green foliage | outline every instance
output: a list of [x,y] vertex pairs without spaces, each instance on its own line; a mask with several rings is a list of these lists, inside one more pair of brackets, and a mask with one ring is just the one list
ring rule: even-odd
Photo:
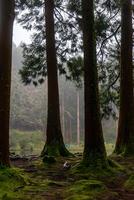
[[[115,118],[115,109],[113,109],[113,106],[118,104],[119,95],[118,93],[119,89],[116,83],[119,75],[118,70],[115,70],[116,65],[117,65],[115,61],[119,62],[116,57],[116,54],[112,52],[118,50],[119,44],[117,42],[119,37],[114,38],[114,32],[117,32],[118,36],[117,26],[120,22],[118,13],[119,11],[118,3],[113,0],[110,4],[108,0],[103,2],[99,1],[95,1],[95,24],[97,48],[97,60],[99,71],[99,79],[101,87],[100,88],[101,93],[100,93],[102,117],[107,117],[107,118],[111,115]],[[78,62],[80,59],[79,55],[82,55],[83,51],[82,42],[82,36],[81,32],[82,28],[81,17],[81,1],[68,1],[67,3],[63,1],[55,1],[55,21],[56,41],[57,57],[60,74],[64,74],[67,79],[74,81],[77,86],[81,85],[82,81],[83,69],[83,64],[80,65]],[[43,16],[42,9],[44,5],[41,1],[33,1],[29,3],[28,0],[23,2],[17,1],[17,10],[20,15],[18,15],[18,21],[24,28],[28,29],[32,29],[34,32],[31,44],[27,45],[23,43],[23,55],[24,59],[23,63],[23,67],[20,71],[21,77],[24,84],[28,84],[32,83],[36,86],[44,82],[44,78],[47,74],[46,55],[45,30],[44,32],[45,20]],[[116,45],[110,46],[111,43]],[[111,61],[112,56],[114,59]],[[105,9],[105,12],[102,11]]]
[[[75,83],[76,87],[81,87],[82,85],[82,79],[84,71],[83,66],[83,58],[79,56],[80,57],[75,57],[70,59],[67,63],[68,68],[70,76],[69,75],[69,79],[73,81]],[[68,78],[67,74],[66,77]]]
[[[28,45],[23,44],[22,46],[23,50],[23,55],[24,59],[23,64],[23,70],[22,68],[19,72],[22,78],[23,83],[26,85],[30,84],[32,82],[36,87],[38,83],[41,84],[44,82],[44,78],[43,77],[47,75],[47,70],[44,56],[45,48],[46,47],[42,46],[38,45],[35,42],[33,46],[33,44],[28,46]],[[33,79],[33,83],[32,81]],[[36,45],[38,46],[35,46]]]
[[68,0],[67,9],[70,11],[76,13],[77,16],[81,16],[82,14],[82,8],[81,1],[79,0],[70,0],[69,2]]
[[119,55],[120,55],[119,51],[119,47],[115,46],[111,46],[113,47],[109,47],[110,54],[108,54],[108,59],[104,59],[106,60],[102,63],[104,64],[100,63],[103,61],[99,61],[98,66],[99,75],[100,91],[100,101],[102,117],[103,118],[109,119],[109,116],[112,116],[115,120],[117,116],[117,111],[119,104],[119,80],[120,76],[119,63]]
[[[40,1],[34,1],[30,2],[30,4],[28,0],[22,2],[18,0],[16,8],[18,14],[17,19],[20,24],[27,30],[33,30],[32,42],[29,45],[23,44],[24,66],[20,72],[22,79],[25,84],[30,84],[31,82],[35,85],[43,83],[44,76],[48,75],[47,74],[46,57],[46,34],[44,30],[45,25],[44,10],[44,2]],[[62,1],[55,1],[55,10],[54,15],[55,19],[56,45],[57,55],[60,73],[65,74],[66,72],[64,64],[70,57],[74,57],[75,53],[79,51],[79,47],[81,43],[80,37],[78,37],[79,33],[79,29],[74,16],[67,12],[66,6],[66,2]]]

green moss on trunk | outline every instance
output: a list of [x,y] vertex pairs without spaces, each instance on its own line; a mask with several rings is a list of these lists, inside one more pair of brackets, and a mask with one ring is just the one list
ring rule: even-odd
[[106,157],[105,152],[100,153],[96,151],[92,151],[84,153],[83,158],[82,164],[86,167],[95,168],[107,168],[108,164]]
[[46,143],[42,152],[41,155],[44,159],[45,156],[49,156],[60,157],[58,156],[67,157],[73,155],[68,151],[63,143],[57,142],[56,141],[50,144],[48,144]]
[[129,157],[134,156],[134,144],[130,144],[131,142],[128,144],[123,144],[115,148],[114,153],[114,154],[121,155],[125,157],[127,156],[127,157],[131,156]]

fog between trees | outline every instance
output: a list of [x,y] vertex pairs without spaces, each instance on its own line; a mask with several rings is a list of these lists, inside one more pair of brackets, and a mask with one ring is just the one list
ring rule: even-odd
[[[47,91],[46,82],[36,87],[32,85],[25,86],[22,82],[19,74],[19,70],[22,66],[22,51],[21,47],[17,47],[13,43],[13,50],[12,73],[12,81],[11,100],[11,104],[10,131],[13,136],[16,128],[18,131],[22,131],[26,134],[30,132],[42,131],[41,132],[43,136],[45,141],[45,134],[47,110]],[[83,90],[83,88],[77,89],[74,83],[65,80],[64,76],[60,76],[59,80],[60,98],[61,122],[62,126],[63,134],[65,138],[65,143],[70,144],[77,143],[77,91],[79,91],[80,103],[80,135],[81,139],[80,142],[83,143],[84,118]],[[107,120],[103,119],[102,121],[104,132],[104,136],[107,143],[113,143],[116,137],[115,132],[116,134],[116,126],[117,122],[111,118]],[[10,139],[16,141],[16,138],[12,137]],[[30,135],[31,138],[32,136],[31,132]],[[33,137],[35,136],[33,132]]]

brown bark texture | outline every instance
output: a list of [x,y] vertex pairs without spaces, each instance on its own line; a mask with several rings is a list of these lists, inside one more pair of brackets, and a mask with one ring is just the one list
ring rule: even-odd
[[96,46],[95,41],[94,20],[94,1],[92,0],[84,0],[82,1],[83,25],[83,31],[84,53],[84,73],[85,99],[85,137],[84,156],[84,160],[86,160],[92,163],[95,163],[97,159],[104,160],[105,160],[106,154],[103,137],[101,121],[100,116],[99,94],[98,89],[98,78],[96,60]]
[[14,12],[14,1],[12,0],[0,0],[0,164],[3,165],[9,165],[9,128],[10,108],[10,97],[11,77],[11,67],[12,47],[12,34],[13,30]]
[[121,53],[120,64],[121,62],[120,69],[121,74],[120,87],[120,107],[119,116],[118,131],[116,144],[115,151],[118,154],[122,153],[123,154],[134,154],[134,106],[133,85],[133,76],[132,55],[132,1],[130,0],[122,0],[121,3]]
[[69,153],[65,147],[61,130],[60,116],[59,97],[58,79],[57,68],[56,49],[55,44],[55,40],[54,19],[54,0],[45,0],[45,10],[46,30],[46,46],[47,62],[48,82],[48,106],[47,127],[47,137],[45,146],[42,153],[42,156],[49,155],[56,155],[67,156]]

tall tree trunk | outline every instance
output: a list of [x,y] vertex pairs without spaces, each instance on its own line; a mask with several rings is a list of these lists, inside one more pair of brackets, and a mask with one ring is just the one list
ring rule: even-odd
[[132,1],[130,0],[122,0],[121,3],[121,70],[120,68],[121,73],[120,94],[120,108],[119,117],[118,132],[116,144],[115,151],[118,154],[122,153],[125,154],[134,154],[134,108],[133,87],[133,77],[132,56]]
[[47,61],[48,81],[48,106],[47,127],[47,137],[45,146],[42,153],[42,156],[48,155],[57,156],[65,156],[69,155],[69,153],[65,147],[63,140],[61,129],[60,117],[59,98],[58,78],[57,71],[57,63],[56,54],[55,41],[54,20],[54,0],[45,0],[45,10],[46,30],[46,45]]
[[13,22],[14,20],[14,1],[12,0],[0,0],[0,164],[3,165],[9,166],[9,129],[10,109],[10,97],[11,77],[11,71],[12,43]]
[[98,83],[96,59],[96,47],[95,42],[94,21],[94,1],[92,0],[82,0],[83,26],[83,32],[84,54],[84,73],[85,99],[85,139],[84,152],[84,156],[83,160],[87,165],[94,164],[96,165],[98,160],[104,162],[106,155],[102,130],[102,128],[100,116],[99,97],[98,90]]
[[61,110],[62,112],[61,111],[62,121],[62,129],[63,137],[65,140],[65,112],[64,114],[65,110],[65,106],[64,97],[64,92],[63,90],[62,96],[62,100],[61,104],[62,108]]
[[80,145],[80,100],[79,91],[77,91],[77,145]]

